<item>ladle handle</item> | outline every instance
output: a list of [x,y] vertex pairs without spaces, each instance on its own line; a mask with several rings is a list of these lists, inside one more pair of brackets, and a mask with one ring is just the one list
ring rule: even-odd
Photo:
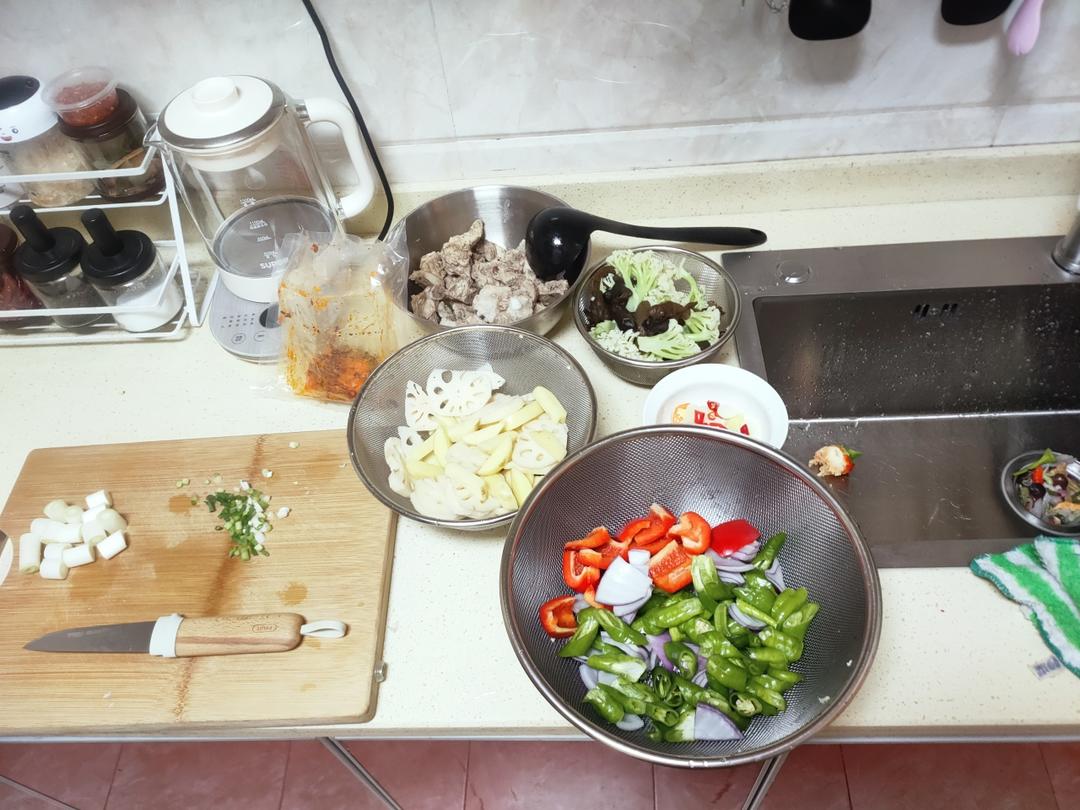
[[741,227],[655,227],[634,225],[594,216],[595,230],[641,238],[658,239],[690,243],[733,246],[734,247],[752,247],[766,243],[767,235],[759,230]]

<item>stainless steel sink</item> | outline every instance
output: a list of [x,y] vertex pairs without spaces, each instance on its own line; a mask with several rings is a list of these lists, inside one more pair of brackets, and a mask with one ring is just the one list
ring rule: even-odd
[[1015,239],[725,254],[724,265],[738,282],[745,307],[735,336],[741,365],[769,379],[787,403],[793,426],[783,449],[806,461],[820,445],[838,442],[864,451],[850,477],[831,481],[860,524],[879,565],[889,567],[965,565],[978,553],[1007,549],[1034,532],[1001,501],[997,484],[1002,465],[1021,451],[1046,447],[1080,453],[1080,278],[1060,270],[1050,258],[1055,238]]

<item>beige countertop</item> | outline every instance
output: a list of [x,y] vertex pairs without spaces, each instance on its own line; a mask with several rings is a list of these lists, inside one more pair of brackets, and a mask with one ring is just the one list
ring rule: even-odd
[[[608,214],[665,224],[743,224],[766,230],[770,249],[1061,234],[1068,227],[1080,185],[1080,145],[924,155],[908,155],[720,167],[705,173],[650,172],[616,177],[560,179],[545,186],[567,200]],[[1032,667],[1050,655],[1019,609],[966,569],[892,569],[881,572],[884,611],[880,648],[861,692],[823,736],[848,739],[990,737],[1080,737],[1080,681],[1063,669],[1040,679]],[[580,736],[533,688],[514,656],[502,623],[497,590],[502,533],[461,534],[400,520],[398,529],[384,655],[388,669],[374,721],[363,725],[232,730],[179,729],[165,736]],[[27,452],[36,447],[345,427],[347,408],[275,394],[272,372],[237,361],[218,347],[205,327],[179,342],[6,348],[0,351],[0,499],[9,493]],[[646,390],[618,380],[597,360],[566,318],[550,336],[578,357],[593,381],[599,400],[598,436],[637,425]],[[709,205],[720,189],[737,189],[740,177],[746,192],[735,205]],[[440,189],[403,189],[398,205],[404,209]],[[650,196],[663,216],[648,215]]]

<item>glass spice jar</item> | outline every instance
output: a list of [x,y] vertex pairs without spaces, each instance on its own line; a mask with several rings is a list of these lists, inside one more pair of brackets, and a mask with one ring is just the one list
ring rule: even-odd
[[[0,223],[0,311],[41,309],[43,305],[33,294],[26,282],[14,272],[13,257],[18,241],[15,231]],[[49,318],[0,317],[0,329],[16,329],[28,326],[48,324]]]
[[[60,131],[78,144],[94,169],[101,170],[130,169],[142,165],[148,147],[143,145],[146,128],[146,122],[133,97],[124,89],[116,89],[118,103],[109,116],[89,126],[75,126],[65,121],[60,122]],[[160,159],[155,159],[142,175],[97,179],[94,184],[104,198],[119,201],[135,201],[161,192],[166,184]]]

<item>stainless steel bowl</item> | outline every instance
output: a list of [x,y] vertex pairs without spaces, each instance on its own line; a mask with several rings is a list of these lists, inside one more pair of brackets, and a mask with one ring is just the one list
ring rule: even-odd
[[[1015,471],[1039,458],[1043,454],[1042,450],[1023,452],[1007,462],[1002,469],[1000,480],[1000,487],[1003,498],[1013,511],[1023,520],[1040,531],[1049,535],[1067,537],[1080,537],[1080,526],[1062,526],[1053,524],[1041,519],[1024,508],[1020,500],[1014,476]],[[1066,454],[1055,454],[1059,457]]]
[[[545,208],[567,206],[565,202],[549,194],[530,188],[513,186],[489,185],[460,190],[442,196],[421,205],[397,222],[387,235],[386,242],[408,261],[408,270],[392,279],[392,296],[397,307],[404,311],[425,335],[451,328],[417,316],[410,310],[408,275],[417,269],[423,255],[440,249],[449,238],[467,231],[475,219],[484,220],[486,239],[508,249],[517,247],[524,238],[528,224],[534,215]],[[576,286],[572,284],[566,294],[549,306],[512,325],[542,335],[548,333],[559,322]],[[579,275],[588,266],[590,245],[575,272]]]
[[593,350],[616,375],[630,382],[641,385],[652,385],[674,370],[709,360],[732,338],[740,315],[740,298],[736,284],[726,271],[718,264],[698,253],[673,246],[645,246],[631,249],[635,252],[651,251],[677,263],[682,262],[684,267],[695,279],[707,299],[714,301],[724,310],[720,320],[720,337],[716,344],[689,358],[671,361],[649,361],[624,358],[603,348],[590,336],[585,317],[590,278],[610,267],[605,261],[588,270],[578,281],[572,304],[574,320],[578,330]]
[[[568,458],[544,479],[518,512],[504,547],[500,576],[500,591],[504,620],[515,652],[530,679],[554,708],[582,731],[622,752],[663,766],[716,767],[740,764],[772,757],[810,739],[843,711],[863,681],[875,653],[880,632],[881,600],[877,571],[856,525],[826,487],[789,455],[742,435],[696,426],[639,427],[604,438]],[[557,657],[560,642],[550,639],[537,621],[540,604],[566,592],[560,562],[565,540],[583,535],[596,526],[620,527],[655,501],[676,511],[695,510],[712,523],[744,517],[767,534],[785,530],[790,538],[779,555],[788,585],[805,587],[822,606],[806,637],[804,657],[793,666],[805,679],[785,694],[788,707],[780,716],[755,718],[741,741],[676,744],[650,742],[642,731],[626,733],[600,720],[582,701],[586,690],[578,675],[578,662]]]
[[514,326],[476,325],[445,330],[421,339],[397,351],[374,370],[362,386],[352,406],[348,423],[348,447],[355,471],[371,493],[389,508],[415,521],[447,528],[480,531],[509,523],[516,513],[480,519],[446,520],[419,514],[408,499],[390,489],[383,449],[386,438],[396,435],[398,426],[405,424],[404,408],[405,384],[412,379],[423,385],[432,369],[471,369],[487,362],[507,381],[501,392],[512,394],[529,393],[540,383],[553,392],[567,410],[568,450],[570,454],[586,446],[596,432],[596,395],[583,369],[569,353],[547,339]]

